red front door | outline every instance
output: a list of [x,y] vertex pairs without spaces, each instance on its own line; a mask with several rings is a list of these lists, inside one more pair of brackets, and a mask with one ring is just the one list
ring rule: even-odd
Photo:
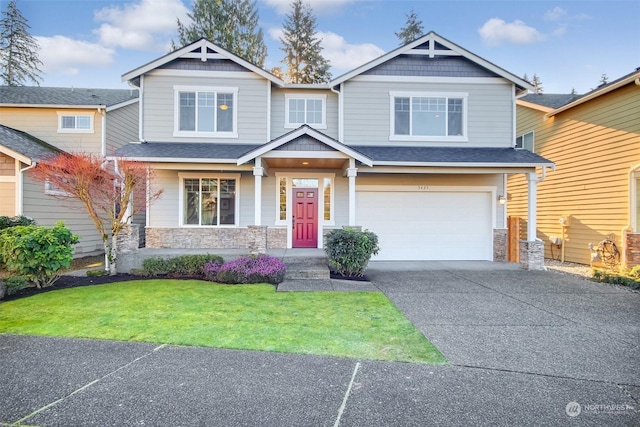
[[318,192],[317,188],[293,188],[293,239],[292,246],[295,248],[317,248],[317,231],[318,223],[317,219],[318,205],[317,207]]

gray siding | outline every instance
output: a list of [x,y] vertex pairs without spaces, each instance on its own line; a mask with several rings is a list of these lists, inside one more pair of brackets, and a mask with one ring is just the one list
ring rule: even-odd
[[106,151],[108,155],[129,142],[138,141],[139,109],[139,102],[134,103],[108,112],[107,111],[106,130]]
[[34,181],[27,173],[24,180],[23,205],[23,214],[35,219],[38,225],[47,226],[52,226],[61,220],[75,234],[80,236],[79,243],[74,246],[74,258],[104,253],[102,241],[84,207],[80,202],[70,199],[60,199],[44,194],[44,183]]
[[478,65],[463,57],[445,57],[443,56],[431,58],[427,56],[407,55],[400,55],[378,66],[364,72],[363,75],[409,76],[427,76],[450,77],[497,77],[496,74]]
[[[503,83],[490,84],[452,83],[443,84],[439,83],[403,82],[392,83],[382,82],[350,81],[344,84],[344,143],[352,145],[426,145],[480,147],[511,147],[513,138],[513,110],[512,85]],[[390,91],[425,92],[468,92],[468,110],[467,125],[468,142],[434,142],[390,141],[391,112],[390,107]]]
[[230,60],[222,59],[209,59],[205,62],[199,59],[191,58],[179,58],[167,64],[161,65],[158,69],[190,70],[221,71],[246,72],[250,72],[244,67]]
[[[268,84],[266,80],[257,78],[248,78],[234,79],[215,77],[159,76],[147,75],[144,80],[144,137],[146,141],[161,142],[197,142],[254,143],[263,143],[267,141]],[[228,138],[174,137],[174,85],[197,86],[238,87],[237,124],[238,138]]]
[[328,90],[296,90],[276,88],[274,87],[271,94],[271,139],[274,139],[292,130],[291,128],[285,128],[285,94],[298,94],[302,95],[306,94],[327,95],[326,106],[326,119],[327,129],[317,129],[332,138],[338,139],[339,130],[338,127],[338,95]]

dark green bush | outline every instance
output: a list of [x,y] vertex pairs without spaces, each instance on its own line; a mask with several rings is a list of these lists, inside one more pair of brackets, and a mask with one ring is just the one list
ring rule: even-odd
[[78,242],[78,236],[73,234],[61,221],[53,227],[36,226],[32,225],[11,227],[0,232],[0,254],[7,271],[28,277],[31,282],[39,288],[51,285],[59,277],[62,270],[70,267],[72,259],[73,250],[72,246]]
[[377,235],[371,231],[351,229],[350,228],[333,230],[327,234],[326,239],[325,251],[328,257],[329,267],[336,273],[348,277],[362,277],[372,255],[376,255],[379,251]]
[[208,254],[203,255],[199,254],[193,255],[184,255],[172,258],[164,259],[160,257],[154,257],[144,260],[142,268],[145,274],[149,276],[161,276],[165,275],[176,276],[181,276],[204,277],[204,265],[209,262],[214,260],[222,263],[223,259],[220,256]]
[[27,276],[19,275],[13,275],[15,276],[10,276],[3,279],[4,282],[7,288],[5,294],[10,295],[14,294],[20,290],[29,287],[30,280]]
[[0,216],[0,230],[8,228],[17,226],[21,226],[36,225],[36,222],[32,218],[20,215],[20,216],[9,217],[7,216]]
[[640,290],[640,282],[637,277],[632,277],[632,273],[628,276],[623,274],[596,269],[594,269],[592,275],[593,279],[599,282],[622,285],[636,290]]

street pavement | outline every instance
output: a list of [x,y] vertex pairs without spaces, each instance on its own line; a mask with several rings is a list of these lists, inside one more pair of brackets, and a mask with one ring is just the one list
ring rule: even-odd
[[60,426],[473,426],[640,426],[640,293],[555,272],[536,272],[505,268],[476,268],[426,267],[415,263],[396,267],[374,262],[367,273],[370,279],[362,289],[380,289],[441,351],[450,363],[441,366],[274,353],[75,339],[0,335],[0,424]]

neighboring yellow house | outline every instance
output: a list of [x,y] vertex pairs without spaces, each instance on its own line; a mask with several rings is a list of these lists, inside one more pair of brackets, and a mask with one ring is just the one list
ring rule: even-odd
[[[587,264],[591,262],[590,242],[595,245],[610,235],[621,252],[621,262],[630,267],[640,263],[640,69],[636,71],[581,96],[536,94],[523,97],[517,101],[517,130],[516,147],[530,150],[554,162],[557,169],[537,185],[537,237],[545,243],[545,257],[561,257],[566,261]],[[521,234],[526,232],[527,182],[522,176],[513,175],[508,178],[508,215],[523,218]],[[550,238],[564,236],[564,249],[551,245]]]
[[29,168],[50,155],[62,152],[80,152],[107,155],[127,143],[138,140],[138,90],[32,87],[16,87],[0,86],[0,215],[12,216],[23,215],[34,218],[39,225],[53,226],[57,221],[63,221],[72,231],[80,236],[80,241],[75,247],[74,256],[78,257],[104,252],[102,241],[89,217],[79,203],[55,198],[55,190],[33,180],[29,175]]

